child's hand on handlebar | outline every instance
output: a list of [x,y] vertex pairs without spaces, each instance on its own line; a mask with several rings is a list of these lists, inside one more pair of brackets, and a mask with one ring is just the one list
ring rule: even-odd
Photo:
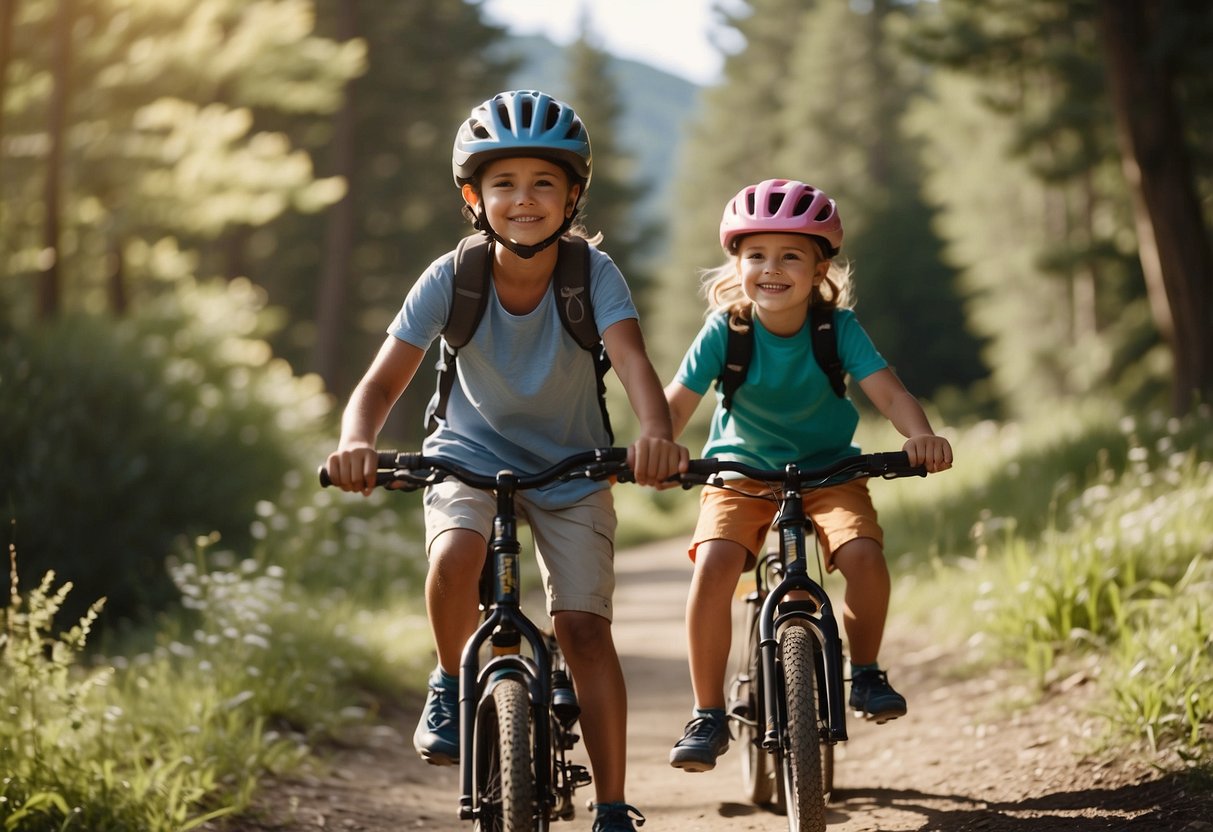
[[328,456],[325,465],[329,478],[334,485],[348,492],[359,492],[368,497],[374,489],[378,464],[378,456],[375,447],[357,446],[337,450]]
[[686,470],[689,459],[689,452],[685,447],[665,438],[642,436],[628,448],[628,463],[638,484],[664,489],[680,485],[677,480],[671,480],[675,475]]
[[943,437],[931,434],[925,434],[909,438],[903,445],[903,450],[909,455],[909,461],[912,466],[924,465],[928,473],[935,473],[946,470],[952,467],[953,459],[952,449],[949,442]]

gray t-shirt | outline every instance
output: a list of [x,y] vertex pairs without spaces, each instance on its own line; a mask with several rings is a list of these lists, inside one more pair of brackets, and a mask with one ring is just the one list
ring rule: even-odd
[[[504,309],[492,289],[485,313],[471,340],[458,351],[456,380],[447,403],[446,417],[423,442],[423,453],[445,457],[476,472],[489,475],[506,468],[521,474],[537,473],[571,454],[607,445],[610,441],[602,421],[592,356],[572,339],[560,320],[553,291],[547,290],[537,308],[524,315],[513,315]],[[454,275],[452,251],[431,263],[410,291],[387,333],[424,350],[439,336],[450,312]],[[596,325],[600,333],[619,321],[639,318],[624,278],[608,255],[590,246],[590,289]],[[605,483],[576,481],[529,492],[530,500],[543,509],[570,505],[592,491],[607,487]],[[423,382],[424,376],[420,370],[413,383]]]

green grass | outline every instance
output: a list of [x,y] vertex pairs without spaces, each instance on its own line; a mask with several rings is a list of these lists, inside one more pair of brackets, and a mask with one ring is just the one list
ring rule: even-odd
[[102,604],[96,603],[75,627],[55,635],[52,622],[71,590],[70,582],[56,586],[55,573],[47,573],[39,585],[23,596],[16,582],[15,555],[0,655],[4,675],[0,698],[6,717],[0,724],[0,818],[4,829],[37,832],[41,830],[184,830],[242,808],[258,775],[303,752],[300,742],[268,734],[262,718],[239,695],[224,699],[221,690],[207,683],[197,687],[174,671],[180,663],[153,659],[135,661],[128,672],[109,666],[86,668],[77,663]]
[[[0,829],[27,832],[58,830],[177,832],[245,810],[261,776],[291,769],[310,753],[313,743],[338,735],[346,725],[365,719],[378,701],[377,692],[399,692],[418,672],[414,663],[392,653],[374,612],[337,589],[320,597],[289,581],[282,567],[210,552],[213,541],[201,540],[193,557],[172,569],[186,604],[182,614],[165,619],[149,650],[128,655],[87,657],[84,644],[101,604],[74,628],[56,633],[53,622],[71,588],[49,572],[38,587],[23,595],[13,573],[0,650],[0,705],[7,717],[0,725]],[[420,640],[414,637],[390,646],[408,645],[419,654]]]
[[955,434],[957,468],[937,477],[874,486],[897,576],[894,607],[982,650],[985,662],[1017,662],[1041,692],[1048,689],[1075,665],[1094,668],[1110,748],[1166,749],[1177,760],[1209,770],[1213,722],[1213,648],[1208,621],[1213,600],[1213,421],[1206,410],[1187,419],[1114,419],[1094,409],[1051,412],[1049,420],[1026,426],[982,424]]

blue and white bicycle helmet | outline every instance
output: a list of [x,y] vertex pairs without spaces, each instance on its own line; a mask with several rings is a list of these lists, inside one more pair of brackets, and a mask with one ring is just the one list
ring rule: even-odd
[[580,190],[572,212],[557,232],[537,245],[524,245],[502,237],[492,228],[482,210],[475,220],[475,227],[521,257],[529,258],[556,242],[571,226],[590,181],[592,169],[592,157],[589,136],[583,124],[571,106],[540,91],[520,90],[500,93],[476,106],[457,132],[452,155],[452,167],[455,180],[460,187],[473,181],[484,163],[503,157],[528,156],[550,159],[562,165]]
[[460,186],[472,180],[480,167],[492,159],[511,156],[537,156],[564,163],[584,192],[591,178],[592,158],[589,137],[583,124],[571,106],[540,91],[519,90],[503,92],[476,106],[458,131],[454,145],[452,163],[455,180]]

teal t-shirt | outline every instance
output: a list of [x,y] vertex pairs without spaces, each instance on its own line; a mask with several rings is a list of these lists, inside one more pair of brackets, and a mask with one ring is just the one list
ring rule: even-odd
[[[754,350],[745,382],[736,390],[730,411],[723,408],[719,389],[710,433],[701,455],[736,461],[759,467],[778,469],[791,462],[803,467],[821,467],[860,451],[853,441],[859,415],[850,398],[837,398],[813,354],[808,320],[800,331],[791,337],[775,336],[754,320]],[[720,375],[725,359],[728,315],[715,314],[705,323],[683,360],[674,380],[697,394],[704,395]],[[888,366],[850,309],[837,309],[833,315],[839,356],[845,370],[856,382]]]

